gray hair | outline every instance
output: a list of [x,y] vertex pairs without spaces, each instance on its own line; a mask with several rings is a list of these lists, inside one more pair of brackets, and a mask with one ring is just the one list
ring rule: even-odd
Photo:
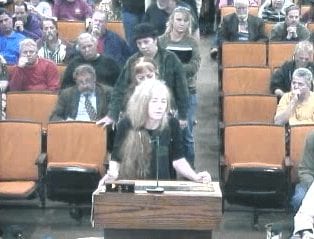
[[19,49],[20,53],[21,51],[24,47],[29,45],[32,46],[34,46],[37,50],[37,45],[35,41],[32,39],[29,38],[22,40],[19,45]]
[[94,68],[90,65],[86,64],[82,64],[75,68],[73,74],[73,78],[76,79],[78,75],[80,75],[86,73],[91,75],[96,82],[96,73]]
[[310,70],[306,68],[297,68],[293,73],[292,77],[295,78],[295,77],[299,77],[303,79],[304,79],[304,80],[309,87],[311,88],[312,84],[312,78],[313,78],[312,74]]
[[301,41],[297,43],[295,47],[294,54],[297,54],[303,52],[313,55],[314,50],[313,49],[313,45],[310,41],[304,40],[306,41]]
[[89,33],[85,32],[83,33],[81,33],[78,37],[78,47],[80,44],[81,40],[85,38],[89,38],[91,42],[92,41],[95,45],[97,43],[97,39]]

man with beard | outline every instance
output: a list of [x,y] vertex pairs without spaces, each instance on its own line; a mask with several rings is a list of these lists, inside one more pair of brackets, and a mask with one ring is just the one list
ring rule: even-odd
[[77,46],[79,51],[79,55],[71,59],[64,73],[61,88],[62,89],[75,85],[75,80],[73,76],[74,69],[78,66],[82,64],[89,64],[95,69],[96,73],[96,81],[105,85],[113,87],[120,73],[120,69],[118,65],[115,60],[110,57],[97,53],[97,39],[89,33],[82,33],[78,38],[78,44]]
[[287,8],[286,9],[286,13],[285,22],[281,22],[276,24],[272,29],[270,36],[270,41],[301,41],[306,40],[310,37],[310,33],[308,29],[302,24],[300,22],[300,8],[296,5],[292,5]]
[[61,91],[59,95],[57,104],[50,118],[51,121],[78,120],[83,121],[93,121],[101,118],[106,115],[110,98],[110,91],[109,87],[103,85],[96,82],[96,74],[94,69],[92,66],[85,64],[79,66],[75,69],[73,73],[73,77],[75,80],[75,86],[70,87]]
[[308,69],[314,74],[313,52],[314,54],[313,45],[308,41],[302,41],[297,44],[295,48],[293,59],[289,61],[287,61],[279,68],[274,72],[271,78],[270,88],[271,92],[280,97],[286,92],[290,91],[292,76],[295,69],[303,67]]
[[122,67],[130,55],[130,50],[127,44],[119,35],[114,32],[109,30],[106,28],[107,20],[107,13],[103,11],[99,10],[95,10],[92,17],[90,25],[88,27],[88,31],[98,40],[97,45],[97,52],[104,55],[109,56],[116,60],[117,63]]
[[57,22],[55,20],[51,19],[44,19],[42,25],[43,36],[42,39],[38,40],[37,43],[39,49],[38,54],[40,57],[52,60],[53,61],[58,64],[65,63],[67,63],[69,57],[71,53],[71,49],[72,49],[71,45],[65,42],[58,38]]
[[0,8],[0,55],[2,55],[5,59],[8,64],[16,64],[18,60],[19,56],[19,43],[26,38],[25,37],[25,36],[13,30],[13,20],[11,15],[6,9],[2,8]]

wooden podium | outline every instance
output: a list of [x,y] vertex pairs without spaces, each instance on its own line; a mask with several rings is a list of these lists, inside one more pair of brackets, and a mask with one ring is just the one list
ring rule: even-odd
[[142,239],[154,239],[159,238],[161,239],[174,238],[182,239],[187,238],[207,239],[211,238],[211,231],[219,225],[222,217],[222,196],[218,181],[208,184],[204,184],[187,181],[160,181],[158,185],[166,190],[162,193],[147,193],[145,189],[147,187],[156,185],[156,181],[135,180],[135,192],[131,193],[125,192],[106,192],[105,187],[97,190],[93,194],[93,203],[91,219],[93,226],[104,228],[104,238],[125,239],[131,238]]

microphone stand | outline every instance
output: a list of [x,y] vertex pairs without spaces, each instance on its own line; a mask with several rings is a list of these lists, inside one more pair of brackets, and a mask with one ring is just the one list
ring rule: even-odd
[[150,193],[162,193],[164,192],[164,188],[163,187],[159,187],[159,148],[160,150],[159,142],[159,136],[156,136],[156,139],[151,142],[154,142],[156,145],[155,153],[156,161],[156,187],[152,188],[146,188],[146,191]]

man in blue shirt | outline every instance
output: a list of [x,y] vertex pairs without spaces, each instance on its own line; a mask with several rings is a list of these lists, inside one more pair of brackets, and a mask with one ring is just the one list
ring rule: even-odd
[[13,30],[13,22],[11,14],[5,9],[4,8],[0,8],[0,54],[4,57],[8,64],[16,64],[18,60],[19,56],[19,43],[23,40],[26,38],[22,34],[18,33]]

